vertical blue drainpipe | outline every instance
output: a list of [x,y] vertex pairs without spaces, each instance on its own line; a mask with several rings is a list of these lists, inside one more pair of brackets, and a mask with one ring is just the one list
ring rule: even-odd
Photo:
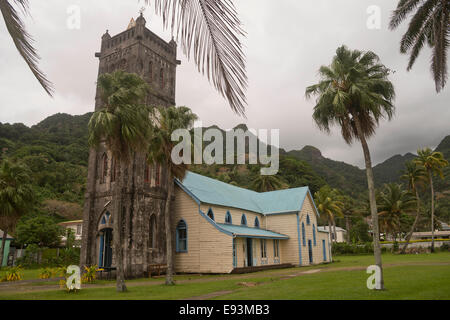
[[302,257],[301,248],[300,231],[300,219],[298,211],[297,214],[297,223],[298,239],[299,255],[299,265],[302,265]]

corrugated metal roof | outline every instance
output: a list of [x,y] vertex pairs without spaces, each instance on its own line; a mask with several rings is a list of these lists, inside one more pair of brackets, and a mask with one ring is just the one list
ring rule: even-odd
[[191,172],[187,173],[181,184],[186,189],[201,202],[211,204],[242,209],[263,214],[270,214],[292,212],[296,212],[300,211],[307,193],[309,192],[308,187],[303,187],[260,193],[228,184],[220,181]]
[[245,237],[256,238],[279,239],[288,239],[290,238],[286,235],[281,234],[266,230],[257,228],[252,228],[244,226],[240,226],[228,224],[221,224],[217,223],[218,227],[223,229],[228,232],[229,232],[238,237],[240,236]]

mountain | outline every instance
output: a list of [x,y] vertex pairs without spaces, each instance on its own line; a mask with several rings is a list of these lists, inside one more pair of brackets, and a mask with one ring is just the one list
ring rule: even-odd
[[[47,118],[30,128],[22,124],[0,124],[0,149],[4,155],[22,159],[33,170],[33,183],[43,207],[47,212],[60,212],[63,218],[80,218],[87,174],[88,147],[87,142],[87,126],[92,113],[77,116],[59,113]],[[280,149],[280,167],[278,175],[285,187],[296,187],[308,185],[313,192],[326,184],[340,189],[356,198],[367,193],[366,171],[341,161],[337,161],[324,157],[319,149],[312,146],[306,146],[300,150],[287,151]],[[250,189],[262,165],[226,165],[216,164],[211,166],[203,165],[192,166],[190,170]],[[374,167],[374,175],[377,188],[387,182],[399,182],[405,162],[413,159],[415,155],[408,153],[404,155],[395,155]],[[435,188],[441,197],[450,192],[450,166],[445,171],[445,180],[435,178]],[[435,150],[443,153],[446,159],[450,159],[450,136],[446,136]],[[244,123],[234,127],[246,131],[247,127]],[[211,126],[217,129],[225,136],[225,131],[216,126]],[[203,143],[204,149],[209,143]],[[203,133],[209,128],[202,128]]]

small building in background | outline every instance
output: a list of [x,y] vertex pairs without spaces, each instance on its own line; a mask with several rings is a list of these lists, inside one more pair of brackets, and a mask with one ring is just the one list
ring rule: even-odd
[[[69,229],[72,230],[75,236],[75,240],[78,245],[76,246],[80,246],[82,235],[82,230],[83,220],[75,220],[71,221],[68,221],[59,223],[59,225],[63,227],[67,230]],[[67,239],[67,231],[61,239],[64,245]]]
[[[431,240],[432,236],[431,230],[426,232],[414,232],[411,237],[411,240]],[[435,231],[434,234],[434,239],[450,239],[450,230],[446,231]]]
[[336,242],[346,242],[346,236],[347,232],[345,229],[336,226],[336,234],[335,236],[333,232],[334,230],[333,226],[331,229],[332,233],[331,231],[330,233],[328,229],[330,228],[327,226],[318,226],[318,230],[321,231],[329,232],[331,238],[330,241],[334,241],[334,238],[336,238]]
[[[3,255],[2,266],[0,267],[4,267],[8,265],[8,259],[10,251],[10,245],[13,239],[13,237],[8,234],[7,233],[5,244]],[[4,234],[2,230],[0,230],[0,239],[3,239],[3,236]]]

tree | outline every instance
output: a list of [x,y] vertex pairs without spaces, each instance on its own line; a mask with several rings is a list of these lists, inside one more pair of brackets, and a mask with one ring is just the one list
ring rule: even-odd
[[421,166],[426,170],[428,178],[428,182],[430,186],[431,196],[431,227],[432,237],[431,252],[434,252],[434,213],[435,209],[434,198],[433,175],[438,175],[442,178],[444,178],[442,168],[447,167],[448,163],[441,152],[434,152],[429,148],[424,149],[419,149],[417,158],[413,160],[416,163]]
[[340,200],[342,204],[341,212],[345,219],[347,233],[346,234],[346,239],[347,243],[350,243],[350,235],[351,231],[350,222],[351,218],[354,217],[357,212],[356,206],[356,202],[352,197],[345,195],[344,195],[340,197]]
[[419,188],[423,188],[426,182],[426,173],[424,169],[416,163],[412,161],[409,161],[405,163],[406,168],[405,172],[401,177],[401,179],[406,180],[408,184],[408,189],[411,193],[415,194],[416,200],[416,216],[413,224],[409,232],[406,237],[406,241],[401,251],[402,255],[405,253],[410,240],[413,233],[417,226],[419,220],[420,212],[420,205]]
[[394,112],[393,100],[395,96],[394,88],[388,77],[391,71],[379,62],[379,57],[371,51],[363,52],[356,50],[349,50],[346,46],[342,46],[337,49],[336,54],[330,66],[322,66],[319,70],[321,81],[317,84],[311,86],[306,89],[306,97],[318,96],[313,114],[313,118],[320,129],[330,134],[330,127],[335,124],[340,126],[342,135],[346,143],[350,144],[355,140],[360,140],[364,154],[374,237],[374,250],[375,262],[381,271],[381,288],[384,289],[381,254],[381,249],[378,237],[379,229],[372,164],[369,148],[366,140],[374,135],[380,119],[387,117],[390,121]]
[[407,71],[411,69],[425,44],[432,48],[431,71],[433,76],[437,92],[440,92],[445,86],[447,79],[447,52],[450,42],[449,32],[450,12],[450,5],[448,0],[400,0],[395,11],[393,13],[389,26],[391,30],[395,29],[413,12],[415,12],[410,22],[408,29],[401,39],[400,48],[401,53],[405,54],[409,52],[410,56]]
[[[173,285],[173,261],[172,236],[170,216],[171,210],[171,202],[174,192],[174,178],[182,180],[186,174],[187,164],[183,162],[177,164],[172,159],[172,151],[176,144],[171,137],[173,132],[178,129],[189,129],[197,118],[188,107],[173,107],[159,107],[154,109],[152,130],[147,159],[150,164],[158,163],[167,170],[167,196],[165,204],[165,222],[166,240],[167,262],[166,285]],[[191,142],[189,138],[189,141],[183,141],[188,144],[185,150],[191,149]]]
[[[233,4],[232,0],[198,0],[194,1],[176,0],[155,0],[155,13],[162,15],[164,28],[170,26],[172,30],[172,34],[181,37],[181,46],[189,59],[193,51],[194,59],[199,71],[205,74],[222,96],[226,98],[232,110],[239,114],[244,115],[246,102],[245,93],[247,86],[247,79],[245,67],[245,57],[240,40],[245,34]],[[39,58],[32,44],[32,39],[25,29],[24,25],[12,3],[21,8],[25,13],[29,13],[27,0],[1,0],[0,5],[0,10],[5,21],[6,26],[16,47],[35,76],[47,92],[51,95],[52,85],[38,68],[36,63]],[[151,0],[145,0],[147,4]]]
[[411,212],[416,207],[416,202],[413,195],[407,191],[402,189],[401,185],[394,183],[384,185],[383,191],[378,194],[378,198],[377,200],[380,219],[380,223],[383,227],[386,234],[391,233],[395,243],[400,227],[400,219],[403,214]]
[[30,182],[30,170],[23,164],[6,159],[4,159],[0,165],[0,226],[3,230],[3,235],[0,252],[0,267],[2,264],[3,256],[7,233],[11,230],[14,230],[16,223],[20,216],[26,213],[26,211],[32,208],[34,204],[34,192]]
[[147,83],[135,74],[131,74],[119,71],[109,74],[102,74],[97,81],[103,106],[93,114],[88,124],[89,136],[89,146],[97,148],[104,144],[118,166],[118,178],[113,187],[113,200],[114,206],[113,231],[114,251],[116,259],[117,285],[117,291],[122,292],[127,290],[124,279],[123,242],[121,236],[121,218],[126,208],[122,205],[127,178],[126,169],[135,152],[143,152],[147,149],[150,129],[149,108],[140,103],[144,100],[148,90]]
[[[314,200],[319,213],[324,215],[327,217],[330,235],[333,234],[331,238],[332,241],[336,242],[335,217],[336,216],[342,216],[342,211],[343,203],[338,200],[338,192],[336,189],[332,189],[326,185],[316,192],[314,196]],[[333,224],[333,230],[330,228]]]
[[58,247],[61,243],[61,238],[65,232],[64,228],[58,225],[53,218],[42,214],[32,215],[25,217],[18,222],[16,230],[15,240],[18,244],[25,245],[36,245],[39,247]]
[[33,39],[28,33],[20,16],[14,5],[21,9],[25,15],[29,13],[28,0],[4,0],[0,2],[0,11],[3,17],[7,29],[17,50],[24,60],[35,77],[47,93],[51,96],[53,91],[53,85],[46,77],[44,73],[38,68],[37,62],[39,59],[36,49],[32,46]]
[[272,191],[280,189],[283,185],[281,181],[274,175],[258,175],[256,179],[254,181],[252,186],[255,191],[259,192],[263,192]]

